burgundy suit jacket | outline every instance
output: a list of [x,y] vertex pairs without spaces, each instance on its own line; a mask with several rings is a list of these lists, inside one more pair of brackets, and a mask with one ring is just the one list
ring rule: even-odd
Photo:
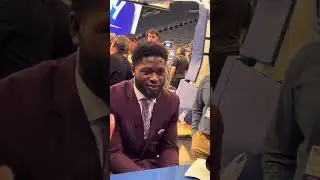
[[67,58],[55,61],[47,61],[33,67],[12,75],[0,81],[0,165],[5,164],[12,168],[16,180],[58,180],[86,180],[90,179],[95,180],[102,179],[102,171],[99,159],[99,155],[94,136],[92,132],[79,98],[74,77],[75,71],[75,55],[72,55]]
[[179,106],[179,100],[178,96],[164,89],[160,94],[154,106],[148,138],[144,141],[144,127],[140,107],[133,88],[133,80],[128,81],[124,81],[111,87],[110,90],[110,110],[115,116],[116,125],[110,144],[110,170],[114,173],[118,173],[143,170],[147,169],[178,165],[179,155],[178,156],[177,137],[177,125]]

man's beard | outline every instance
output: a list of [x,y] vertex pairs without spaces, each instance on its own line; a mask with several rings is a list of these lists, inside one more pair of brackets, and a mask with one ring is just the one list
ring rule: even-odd
[[135,82],[134,82],[137,88],[145,97],[153,99],[157,98],[162,90],[163,90],[163,84],[161,87],[162,87],[162,88],[158,89],[160,90],[156,92],[151,92],[145,89],[144,84],[144,82],[139,80],[135,78]]

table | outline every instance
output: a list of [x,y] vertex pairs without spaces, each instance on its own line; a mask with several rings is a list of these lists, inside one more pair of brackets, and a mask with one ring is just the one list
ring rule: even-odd
[[190,125],[186,123],[182,123],[178,122],[177,125],[178,137],[191,137],[192,133],[192,130],[191,125]]
[[141,171],[126,173],[112,175],[110,176],[110,180],[194,180],[193,178],[185,177],[184,175],[190,166],[191,165],[186,165],[182,166],[176,166],[164,168],[153,169],[149,170]]

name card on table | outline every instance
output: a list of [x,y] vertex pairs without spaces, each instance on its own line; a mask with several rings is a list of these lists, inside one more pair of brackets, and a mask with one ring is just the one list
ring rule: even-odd
[[185,174],[186,177],[192,177],[201,180],[210,180],[210,172],[206,167],[206,161],[207,160],[198,158],[190,167]]

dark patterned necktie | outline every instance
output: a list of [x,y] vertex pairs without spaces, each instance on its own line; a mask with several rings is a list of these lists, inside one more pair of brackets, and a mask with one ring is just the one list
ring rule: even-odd
[[144,124],[144,139],[146,139],[148,135],[150,127],[150,121],[152,113],[152,111],[150,109],[151,103],[152,105],[152,100],[144,98],[145,99],[141,99],[142,115],[143,120]]

